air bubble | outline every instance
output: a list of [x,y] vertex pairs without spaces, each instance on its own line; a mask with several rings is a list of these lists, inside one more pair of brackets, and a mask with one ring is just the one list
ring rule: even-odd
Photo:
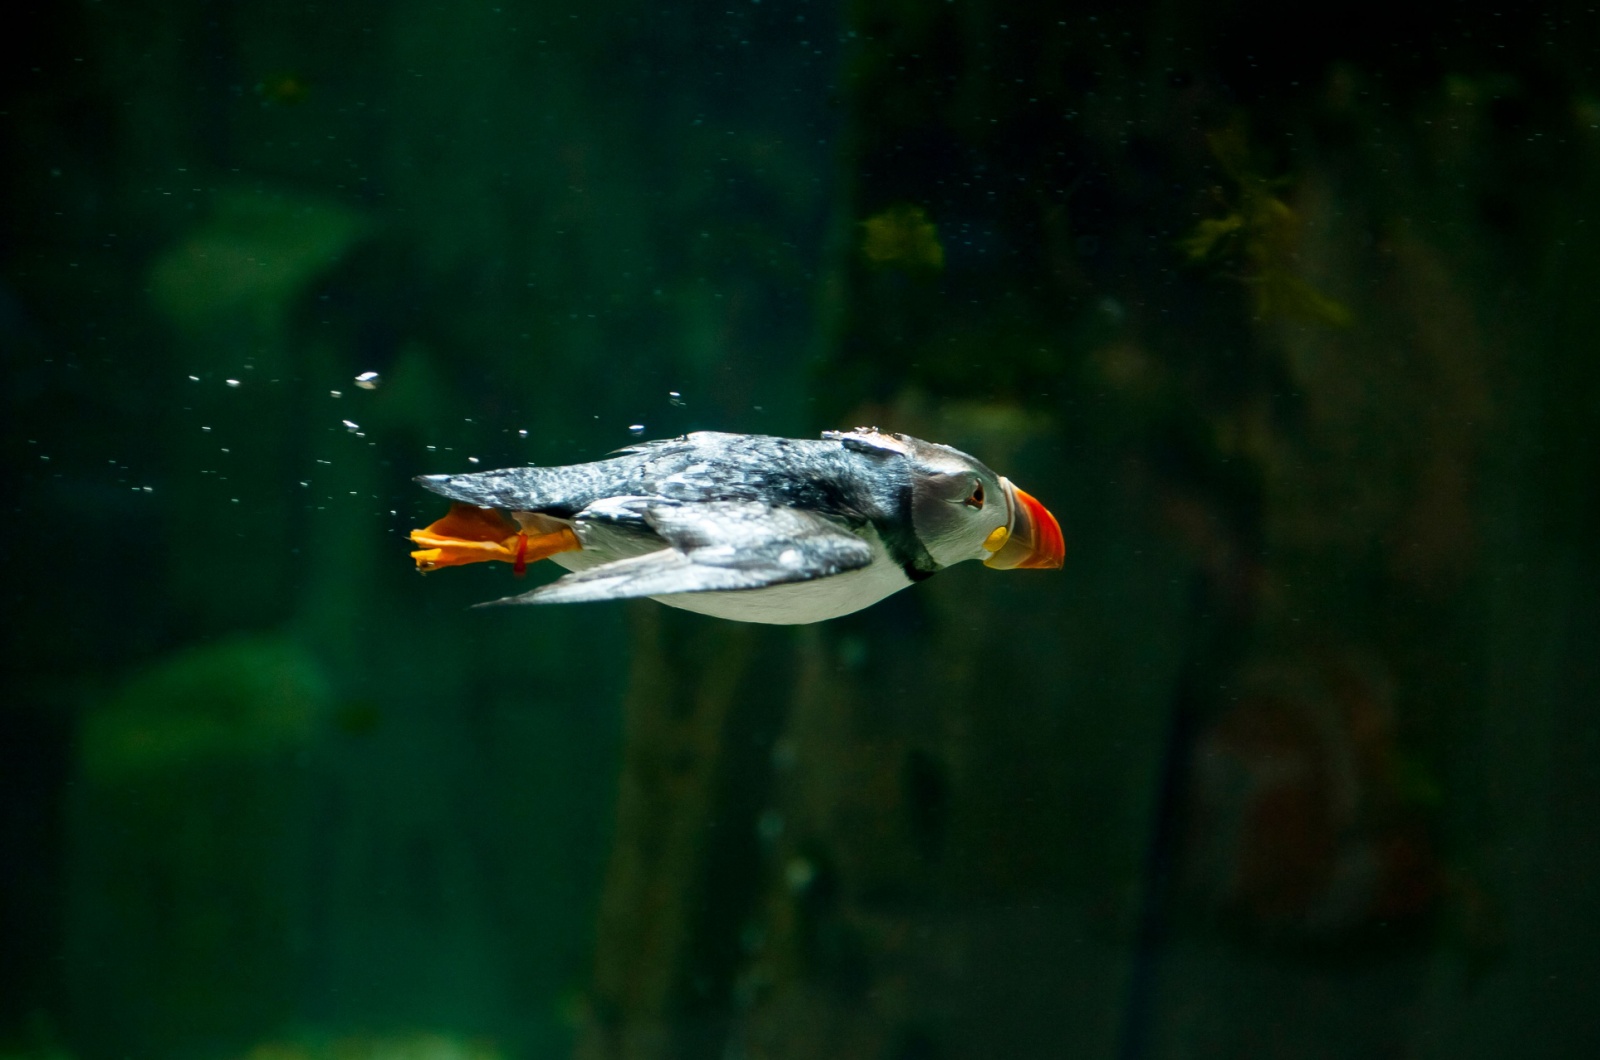
[[359,425],[351,420],[345,419],[341,421],[348,431],[354,432],[359,431]]
[[629,425],[628,429],[631,434],[637,437],[643,436],[646,429],[644,424],[635,424]]
[[354,380],[355,384],[360,388],[367,390],[373,390],[377,389],[381,382],[379,373],[372,371],[366,371],[356,376]]
[[674,407],[683,407],[687,404],[682,398],[681,393],[677,391],[669,391],[668,396],[669,404]]
[[225,380],[226,385],[231,388],[237,388],[241,386],[240,380],[230,378]]

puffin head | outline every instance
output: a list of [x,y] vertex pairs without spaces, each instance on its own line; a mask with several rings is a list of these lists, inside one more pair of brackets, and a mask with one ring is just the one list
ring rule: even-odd
[[1029,568],[1059,569],[1064,563],[1064,539],[1057,520],[1041,503],[975,458],[951,447],[867,427],[850,432],[828,432],[849,447],[896,453],[905,458],[910,477],[913,531],[927,552],[941,567],[976,558],[995,569]]

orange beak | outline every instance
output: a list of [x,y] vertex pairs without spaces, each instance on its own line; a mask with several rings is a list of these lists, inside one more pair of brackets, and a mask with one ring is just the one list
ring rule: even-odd
[[984,565],[997,569],[1031,568],[1036,569],[1060,569],[1064,562],[1064,538],[1056,518],[1033,497],[1002,477],[1000,481],[1006,495],[1011,514],[1009,533]]

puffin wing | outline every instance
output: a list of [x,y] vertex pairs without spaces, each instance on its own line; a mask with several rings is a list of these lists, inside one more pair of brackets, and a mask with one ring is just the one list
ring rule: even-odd
[[[479,606],[584,602],[714,591],[741,591],[822,578],[866,567],[874,559],[870,544],[840,525],[811,512],[753,502],[732,501],[685,503],[639,498],[613,498],[594,519],[615,524],[631,517],[641,519],[668,547],[571,573],[539,589]],[[574,521],[587,521],[582,513]]]
[[414,480],[426,489],[457,502],[504,511],[531,511],[567,519],[598,500],[634,492],[639,460],[625,456],[586,464],[554,467],[516,467],[483,472],[419,476]]

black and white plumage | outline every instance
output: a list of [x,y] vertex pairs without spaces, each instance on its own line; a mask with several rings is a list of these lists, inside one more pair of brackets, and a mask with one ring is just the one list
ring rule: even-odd
[[785,624],[813,622],[857,611],[958,561],[981,558],[992,567],[1060,567],[1063,554],[1059,526],[1042,505],[975,459],[951,448],[873,429],[826,433],[818,440],[705,432],[631,446],[597,462],[563,467],[523,467],[469,474],[422,476],[418,483],[458,503],[509,515],[502,541],[493,525],[458,541],[446,519],[412,537],[435,548],[414,554],[423,568],[484,559],[517,561],[547,557],[572,572],[550,584],[494,603],[562,603],[646,597],[680,608],[736,620]]

